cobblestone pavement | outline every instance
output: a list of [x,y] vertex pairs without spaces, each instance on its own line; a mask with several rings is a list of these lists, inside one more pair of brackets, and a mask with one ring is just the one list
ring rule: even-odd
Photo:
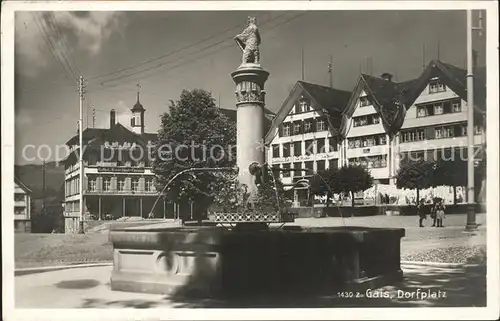
[[403,265],[404,281],[397,284],[366,292],[353,293],[351,298],[349,293],[343,298],[337,295],[317,297],[306,297],[259,298],[252,300],[230,301],[173,299],[158,295],[111,291],[109,283],[112,267],[78,268],[19,276],[15,278],[15,300],[16,308],[155,308],[163,307],[180,308],[223,307],[283,308],[292,307],[405,307],[464,306],[486,306],[486,271],[484,267],[462,268],[445,268]]

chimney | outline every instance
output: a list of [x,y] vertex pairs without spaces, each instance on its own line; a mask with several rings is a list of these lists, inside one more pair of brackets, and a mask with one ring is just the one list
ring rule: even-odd
[[389,73],[383,73],[380,77],[385,80],[391,82],[392,80],[393,75]]
[[110,112],[110,128],[112,128],[116,123],[116,113],[114,109],[113,108]]

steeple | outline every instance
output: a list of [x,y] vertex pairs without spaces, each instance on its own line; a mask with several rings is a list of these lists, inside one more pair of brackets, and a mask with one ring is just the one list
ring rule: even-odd
[[132,131],[138,134],[143,134],[144,132],[144,114],[145,110],[141,103],[140,102],[140,89],[141,87],[139,83],[137,83],[137,100],[135,104],[132,109],[131,108],[132,114],[131,123]]

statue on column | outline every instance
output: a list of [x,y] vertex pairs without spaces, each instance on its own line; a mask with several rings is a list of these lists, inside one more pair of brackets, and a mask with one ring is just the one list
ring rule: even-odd
[[243,53],[242,60],[242,65],[249,64],[260,64],[260,58],[259,47],[261,40],[257,25],[256,24],[256,17],[248,17],[248,25],[245,30],[234,38],[239,47]]

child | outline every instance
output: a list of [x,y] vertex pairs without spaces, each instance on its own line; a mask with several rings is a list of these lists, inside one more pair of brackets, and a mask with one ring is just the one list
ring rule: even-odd
[[445,207],[443,203],[443,200],[440,200],[437,204],[435,209],[437,221],[437,227],[444,227],[443,225],[443,221],[445,217],[445,212],[444,214],[445,208]]

